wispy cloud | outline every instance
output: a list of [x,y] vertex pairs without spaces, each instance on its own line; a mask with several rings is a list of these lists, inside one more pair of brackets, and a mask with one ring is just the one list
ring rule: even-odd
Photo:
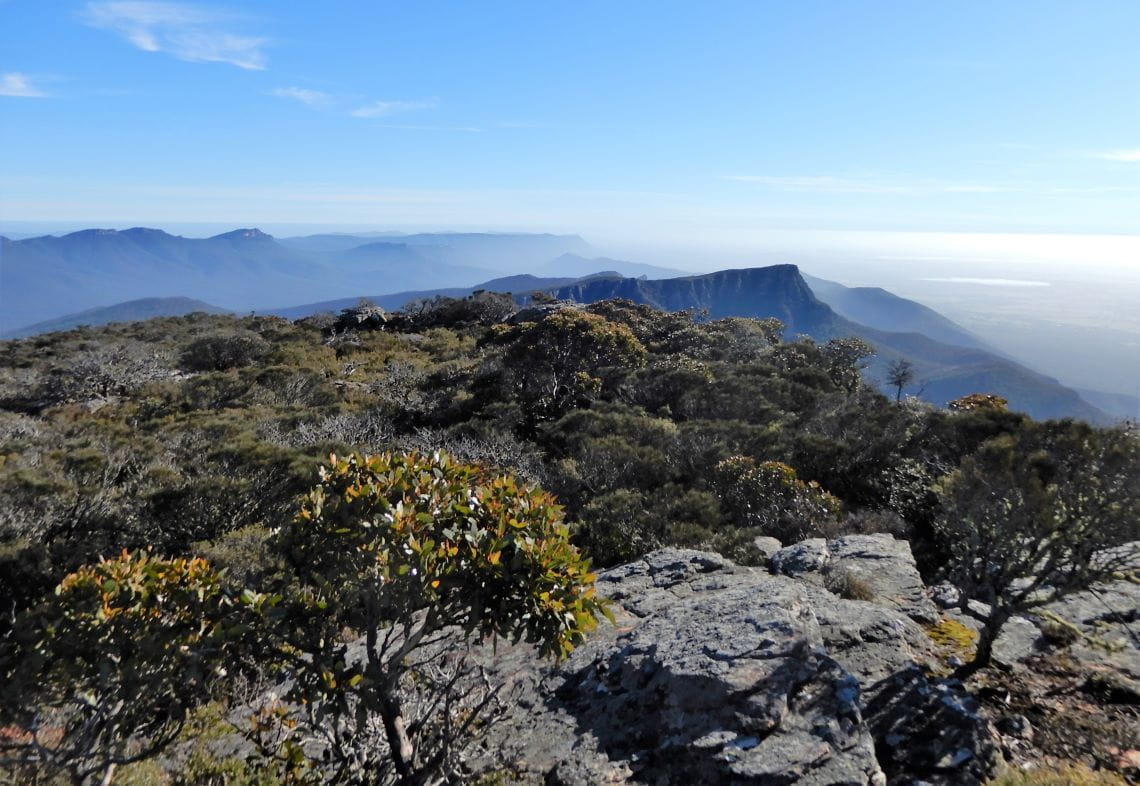
[[235,33],[228,29],[239,19],[234,15],[190,4],[144,0],[111,0],[88,3],[82,18],[91,26],[116,32],[139,49],[150,52],[163,52],[185,61],[226,63],[248,70],[263,70],[267,59],[263,51],[266,38]]
[[354,109],[350,113],[353,117],[368,118],[383,117],[401,113],[435,108],[440,104],[437,98],[417,100],[399,100],[377,101]]
[[831,176],[780,176],[758,175],[725,175],[722,179],[740,182],[751,183],[782,190],[847,193],[905,194],[913,192],[911,188],[905,185],[879,179],[852,178]]
[[1003,193],[1019,190],[1008,185],[976,183],[955,183],[924,180],[880,177],[804,176],[726,175],[720,179],[754,184],[780,190],[826,193],[896,195],[908,195],[928,193],[970,193],[974,194]]
[[333,97],[327,93],[315,90],[299,87],[291,86],[287,87],[277,88],[271,91],[271,95],[282,98],[291,99],[312,107],[323,106],[333,102]]
[[18,72],[0,73],[0,96],[32,98],[45,97],[49,95],[34,84],[32,78],[25,74]]
[[485,130],[479,127],[469,126],[446,126],[424,125],[396,124],[382,124],[377,127],[398,130],[423,131],[456,132],[471,133],[481,133]]
[[919,279],[923,281],[949,283],[974,284],[987,286],[1010,287],[1048,287],[1052,284],[1046,281],[998,278],[968,277],[933,277]]
[[1098,157],[1109,160],[1132,163],[1140,163],[1140,148],[1134,148],[1132,149],[1124,149],[1106,152],[1098,154]]

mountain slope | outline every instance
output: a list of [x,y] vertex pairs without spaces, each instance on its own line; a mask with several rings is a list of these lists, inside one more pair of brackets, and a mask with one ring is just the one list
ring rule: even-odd
[[199,312],[211,314],[227,314],[231,312],[202,301],[183,297],[145,298],[128,301],[105,307],[95,308],[27,326],[2,334],[3,338],[17,338],[72,329],[83,325],[96,326],[119,322],[141,321],[157,317],[178,316]]
[[849,287],[802,273],[804,279],[817,297],[843,317],[870,327],[893,332],[916,332],[940,342],[986,350],[1001,355],[977,336],[930,308],[914,301],[903,298],[879,287]]
[[947,344],[913,332],[895,332],[869,327],[843,317],[816,297],[794,264],[724,271],[706,275],[662,280],[602,279],[580,282],[551,290],[555,297],[589,303],[617,296],[669,310],[706,309],[710,318],[737,316],[762,318],[775,317],[785,323],[787,335],[806,334],[820,341],[847,336],[861,337],[875,346],[877,353],[867,373],[882,384],[886,365],[899,357],[913,362],[924,398],[941,405],[952,399],[975,392],[991,392],[1007,397],[1012,408],[1040,418],[1073,416],[1095,422],[1108,422],[1112,418],[1081,399],[1076,392],[1015,362],[981,349]]
[[614,259],[606,257],[587,258],[577,254],[566,253],[548,262],[535,272],[544,275],[580,278],[589,276],[600,270],[614,271],[623,276],[635,278],[642,277],[660,279],[687,276],[692,274],[683,271],[646,264]]
[[[447,288],[429,290],[407,291],[363,297],[388,311],[394,311],[413,301],[433,298],[438,296],[459,298],[467,296],[478,290],[493,292],[521,294],[563,286],[575,282],[577,278],[542,278],[527,274],[522,274],[489,280],[471,287]],[[354,305],[362,298],[350,297],[286,307],[270,309],[260,312],[292,319],[296,319],[324,312],[336,312]],[[615,273],[597,275],[621,278]]]

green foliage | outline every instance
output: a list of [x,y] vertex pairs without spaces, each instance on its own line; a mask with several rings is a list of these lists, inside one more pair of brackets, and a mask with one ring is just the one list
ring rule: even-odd
[[505,348],[503,360],[531,423],[555,419],[576,405],[596,397],[603,389],[607,370],[639,367],[645,363],[646,350],[628,327],[576,308],[565,308],[554,311],[538,322],[526,322],[510,326],[496,326],[491,333],[492,340]]
[[603,608],[595,597],[588,565],[568,541],[568,528],[561,522],[561,510],[548,493],[521,485],[511,475],[488,475],[475,466],[454,463],[447,455],[389,454],[332,458],[320,471],[320,484],[304,497],[295,520],[280,530],[277,544],[305,583],[335,597],[347,592],[348,603],[364,602],[357,594],[363,592],[386,614],[408,619],[422,611],[436,609],[436,614],[480,637],[496,635],[536,643],[542,655],[565,656],[595,624],[595,614]]
[[[515,475],[556,493],[567,524],[519,482],[501,496],[531,500],[514,520],[559,533],[536,541],[573,542],[600,564],[613,565],[665,545],[711,549],[743,562],[758,559],[751,540],[765,530],[784,538],[887,530],[909,537],[925,576],[975,573],[992,584],[994,554],[1012,555],[1008,566],[1044,564],[1052,578],[1031,593],[1034,600],[1069,584],[1056,566],[1084,560],[1085,545],[1042,552],[1027,546],[1053,530],[1072,531],[1075,541],[1102,544],[1125,537],[1135,489],[1130,443],[1116,432],[1063,423],[1041,424],[991,405],[946,411],[899,406],[859,381],[868,348],[853,340],[787,340],[777,320],[722,319],[613,300],[578,308],[549,306],[534,323],[500,324],[514,308],[505,295],[479,294],[418,304],[380,319],[343,323],[197,315],[69,331],[0,345],[0,638],[54,602],[52,587],[98,557],[150,546],[173,557],[204,556],[221,569],[222,596],[252,587],[251,601],[266,610],[249,663],[276,664],[317,702],[265,708],[266,728],[281,729],[277,712],[296,720],[323,707],[308,729],[328,729],[328,713],[354,711],[377,682],[350,683],[357,674],[339,654],[377,619],[377,635],[401,642],[437,601],[461,617],[473,636],[512,637],[521,630],[505,608],[533,602],[507,553],[540,561],[549,555],[504,547],[495,567],[491,478]],[[310,485],[313,465],[329,454],[415,452],[424,463],[441,447],[458,460],[497,469],[440,470],[448,481],[484,490],[476,550],[437,557],[445,537],[427,522],[413,522],[418,552],[383,527],[314,529],[310,546],[285,523]],[[470,670],[446,673],[423,640],[392,692],[409,714],[421,764],[456,738],[459,717],[486,700],[480,717],[492,719],[499,701]],[[392,766],[382,722],[353,743],[322,740],[345,767]],[[300,775],[312,762],[286,733],[277,775]],[[322,509],[352,518],[367,505],[326,491]],[[31,659],[31,640],[6,637],[5,669]],[[277,548],[296,539],[298,558],[324,554],[329,564],[306,568]],[[457,673],[449,714],[425,710]],[[391,581],[379,582],[379,563],[362,561],[381,552],[390,556]],[[297,654],[326,665],[335,689]],[[424,584],[424,569],[438,572],[439,588]],[[540,618],[555,621],[554,609],[539,601]],[[405,472],[409,490],[423,473]],[[387,520],[375,500],[373,522]],[[421,609],[402,619],[395,610]],[[547,638],[553,626],[529,634]]]

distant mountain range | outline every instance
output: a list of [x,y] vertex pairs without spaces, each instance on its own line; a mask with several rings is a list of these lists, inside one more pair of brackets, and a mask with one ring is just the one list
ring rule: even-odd
[[671,278],[691,275],[691,272],[665,268],[647,264],[631,262],[604,257],[586,258],[576,254],[567,253],[562,255],[543,266],[531,272],[541,276],[546,276],[580,278],[597,275],[599,271],[610,271],[625,277],[638,278]]
[[[153,229],[95,230],[15,241],[0,237],[0,328],[7,337],[195,311],[255,311],[295,318],[322,311],[338,311],[359,301],[359,292],[380,292],[368,298],[390,311],[418,299],[440,295],[462,297],[478,289],[524,294],[540,290],[585,303],[618,296],[670,310],[706,309],[712,318],[729,316],[776,317],[785,323],[789,335],[806,334],[818,340],[854,335],[870,341],[879,351],[868,373],[881,381],[886,364],[899,357],[915,363],[923,397],[940,404],[971,392],[995,392],[1008,398],[1012,406],[1039,418],[1071,416],[1102,423],[1113,418],[1071,390],[995,351],[980,338],[927,307],[878,288],[850,287],[801,274],[794,264],[726,271],[705,275],[686,275],[682,271],[582,254],[590,247],[576,235],[458,234],[384,235],[318,235],[278,240],[255,229],[243,229],[204,239],[183,238]],[[1097,403],[1118,415],[1136,403],[1123,397],[1100,394]],[[112,294],[131,299],[113,306],[101,306]],[[265,307],[292,301],[307,305]]]
[[154,228],[121,230],[91,229],[64,235],[13,240],[0,237],[0,332],[10,331],[58,317],[127,300],[159,296],[196,298],[236,312],[302,301],[340,297],[363,291],[397,291],[469,286],[497,276],[541,270],[565,254],[587,254],[591,247],[577,235],[460,233],[387,236],[323,235],[278,240],[255,229],[241,229],[208,238],[184,238]]

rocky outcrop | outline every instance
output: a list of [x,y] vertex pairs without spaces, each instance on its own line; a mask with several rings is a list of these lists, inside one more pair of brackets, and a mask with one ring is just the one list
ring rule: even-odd
[[599,575],[599,591],[614,600],[617,625],[604,624],[563,664],[535,668],[531,651],[518,647],[485,654],[485,663],[514,688],[512,707],[489,731],[469,765],[474,773],[506,768],[510,782],[574,785],[613,783],[689,784],[800,784],[977,783],[993,769],[996,752],[988,726],[958,683],[930,681],[921,667],[931,656],[931,640],[903,609],[924,609],[908,592],[905,543],[879,537],[824,544],[830,559],[848,568],[891,565],[865,571],[876,590],[875,601],[842,599],[802,572],[799,578],[736,565],[713,553],[667,549]]

